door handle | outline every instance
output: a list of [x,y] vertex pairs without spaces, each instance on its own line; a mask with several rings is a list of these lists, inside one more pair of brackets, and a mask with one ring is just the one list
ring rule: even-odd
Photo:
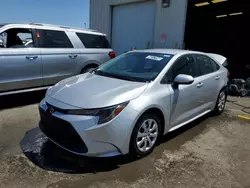
[[26,56],[26,59],[30,60],[34,60],[38,58],[38,56]]
[[220,78],[220,76],[216,76],[215,79],[215,80],[219,80]]
[[201,88],[203,86],[203,82],[202,84],[201,82],[197,84],[197,88]]
[[77,57],[77,55],[76,54],[72,54],[68,56],[72,59],[78,58]]

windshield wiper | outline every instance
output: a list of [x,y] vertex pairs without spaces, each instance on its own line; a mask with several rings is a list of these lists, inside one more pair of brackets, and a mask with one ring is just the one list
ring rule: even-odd
[[110,77],[113,77],[113,75],[107,72],[101,71],[96,70],[96,71],[93,72],[97,75],[98,75]]
[[104,76],[115,78],[125,80],[136,82],[147,82],[148,80],[141,78],[136,78],[123,75],[114,74],[106,72],[100,71],[95,71],[95,74],[99,75]]
[[114,75],[116,78],[125,80],[138,82],[139,80],[136,78],[131,77],[123,75]]

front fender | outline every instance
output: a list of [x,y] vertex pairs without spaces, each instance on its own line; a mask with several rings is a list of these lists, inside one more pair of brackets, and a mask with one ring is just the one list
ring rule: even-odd
[[[162,103],[160,104],[166,104],[166,106],[164,105],[160,105],[159,103],[153,103],[149,104],[148,105],[147,100],[141,100],[145,102],[143,102],[135,100],[136,101],[131,101],[132,105],[131,105],[138,113],[138,114],[134,122],[134,126],[133,124],[134,127],[136,123],[142,115],[146,112],[151,109],[155,109],[155,108],[161,111],[163,115],[164,119],[164,129],[163,134],[166,134],[170,128],[169,125],[169,123],[170,109],[171,111],[170,104],[170,97],[169,100],[167,100],[162,99]],[[164,108],[162,107],[164,106]]]

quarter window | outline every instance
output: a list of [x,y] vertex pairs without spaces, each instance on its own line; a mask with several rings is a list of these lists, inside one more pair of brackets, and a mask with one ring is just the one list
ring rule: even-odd
[[220,69],[220,66],[215,62],[211,59],[210,59],[212,67],[213,67],[214,72]]
[[216,64],[213,63],[211,59],[205,56],[199,55],[197,55],[196,58],[196,60],[198,64],[200,69],[201,75],[205,75],[216,71],[217,69]]
[[73,46],[68,37],[64,31],[60,31],[46,30],[41,30],[39,31],[40,37],[40,46],[43,48],[73,48]]
[[79,38],[86,48],[110,48],[110,45],[108,41],[105,36],[101,35],[97,35],[82,33],[76,33],[76,34]]
[[182,57],[176,61],[167,74],[169,76],[167,76],[169,81],[172,82],[175,78],[177,76],[180,74],[184,74],[194,76],[192,77],[197,77],[198,75],[197,67],[195,62],[193,56],[184,56],[186,57]]

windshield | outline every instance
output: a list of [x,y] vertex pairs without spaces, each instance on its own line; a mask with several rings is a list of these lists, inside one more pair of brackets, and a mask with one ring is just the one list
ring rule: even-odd
[[119,56],[116,58],[109,61],[105,63],[101,66],[95,71],[95,74],[105,76],[121,79],[133,81],[146,82],[154,80],[167,64],[173,56],[173,55],[158,53],[133,52],[131,52]]

